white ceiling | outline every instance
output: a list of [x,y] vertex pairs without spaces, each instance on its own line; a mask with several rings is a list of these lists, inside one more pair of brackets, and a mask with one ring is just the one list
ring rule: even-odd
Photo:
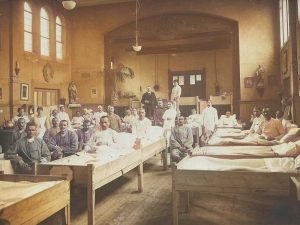
[[131,2],[136,0],[75,0],[77,3],[78,7],[90,6],[99,5],[110,4],[126,2]]

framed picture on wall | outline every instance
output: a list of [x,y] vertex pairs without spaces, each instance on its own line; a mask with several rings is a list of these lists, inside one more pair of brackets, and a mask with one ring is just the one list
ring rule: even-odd
[[29,84],[21,83],[20,86],[20,100],[27,101],[25,100],[29,100]]
[[2,87],[0,87],[0,100],[2,100]]
[[244,80],[244,88],[253,88],[254,86],[254,78],[252,77],[245,77]]
[[91,88],[91,98],[97,98],[97,88]]

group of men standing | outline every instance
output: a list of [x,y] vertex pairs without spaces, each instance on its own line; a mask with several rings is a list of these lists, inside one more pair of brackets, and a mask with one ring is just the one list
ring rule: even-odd
[[[146,89],[146,91],[143,95],[141,101],[141,102],[144,106],[146,113],[146,117],[150,118],[148,119],[153,119],[155,109],[158,104],[158,102],[155,93],[153,92],[152,91],[150,86],[149,85]],[[180,111],[179,110],[179,102],[181,94],[181,88],[179,85],[177,80],[174,80],[174,85],[171,92],[170,100],[173,104],[173,106],[176,110],[176,111],[179,116]]]

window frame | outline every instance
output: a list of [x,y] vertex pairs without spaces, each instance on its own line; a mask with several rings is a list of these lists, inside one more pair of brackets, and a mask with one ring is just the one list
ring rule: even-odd
[[[51,55],[51,31],[50,27],[51,25],[50,14],[46,7],[41,7],[40,12],[40,55],[43,57],[50,57]],[[44,43],[48,43],[48,53],[44,46]],[[46,17],[43,17],[42,13],[44,10]],[[47,25],[46,28],[43,27],[43,25]],[[44,32],[45,29],[47,29],[49,31]]]
[[[58,15],[55,18],[55,57],[57,61],[63,61],[65,56],[64,53],[64,25],[62,16]],[[61,57],[62,58],[58,57],[58,47],[59,43],[61,46]],[[58,29],[60,26],[60,37],[58,40]],[[57,20],[57,19],[59,19],[59,24]]]
[[[29,53],[33,53],[33,12],[31,4],[26,1],[24,1],[23,8],[23,48],[24,52]],[[30,21],[27,25],[26,20],[29,18],[26,18],[26,14],[30,16]],[[26,44],[29,40],[30,44],[30,46],[29,49],[27,44]],[[29,37],[27,40],[26,36]],[[29,29],[26,28],[30,27],[29,28]]]

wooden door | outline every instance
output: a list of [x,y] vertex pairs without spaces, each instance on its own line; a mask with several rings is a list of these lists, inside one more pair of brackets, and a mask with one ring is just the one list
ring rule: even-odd
[[174,80],[178,80],[180,87],[181,85],[182,92],[181,96],[184,97],[193,97],[197,96],[201,99],[205,99],[206,97],[205,73],[205,72],[205,69],[201,70],[185,71],[169,71],[169,92],[170,90],[169,97],[173,86],[173,82]]
[[42,106],[43,108],[44,114],[49,117],[51,112],[53,109],[57,109],[59,102],[59,90],[53,89],[40,89],[36,88],[35,90],[34,88],[34,109],[36,113],[36,109],[38,106]]

